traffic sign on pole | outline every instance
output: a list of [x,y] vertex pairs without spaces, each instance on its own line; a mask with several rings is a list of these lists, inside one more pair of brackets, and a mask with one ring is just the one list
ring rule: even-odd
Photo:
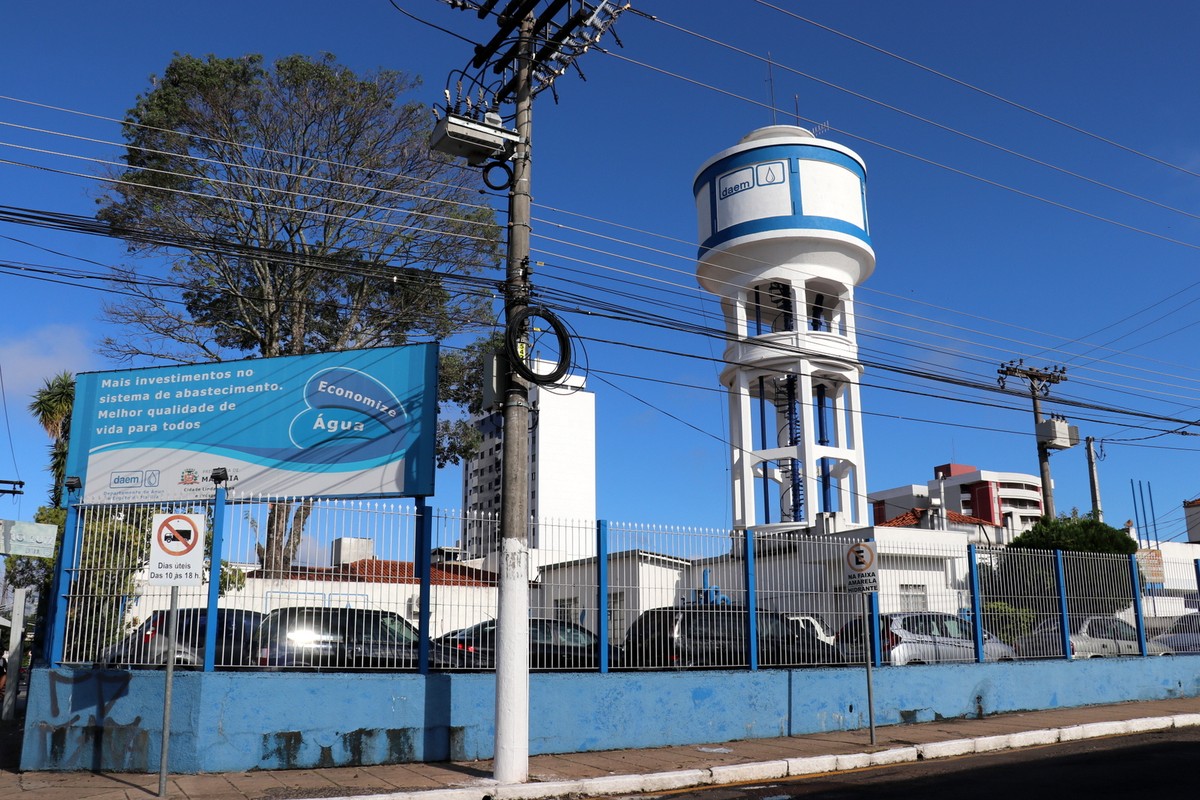
[[845,574],[847,581],[847,590],[852,593],[865,593],[879,591],[879,578],[876,549],[874,541],[861,541],[848,546],[845,557]]
[[156,586],[199,586],[203,584],[204,564],[204,541],[206,532],[205,519],[202,515],[177,513],[154,515],[152,523],[151,547],[148,584]]

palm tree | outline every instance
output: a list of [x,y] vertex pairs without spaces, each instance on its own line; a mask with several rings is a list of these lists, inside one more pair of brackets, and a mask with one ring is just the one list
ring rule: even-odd
[[49,468],[53,479],[49,497],[53,506],[59,506],[62,498],[62,485],[65,477],[71,419],[75,390],[75,378],[72,372],[64,371],[51,378],[45,379],[43,387],[36,392],[28,408],[51,439]]

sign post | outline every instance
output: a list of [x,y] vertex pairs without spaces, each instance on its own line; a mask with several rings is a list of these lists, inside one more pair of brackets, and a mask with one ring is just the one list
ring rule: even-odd
[[[0,555],[53,558],[57,536],[57,526],[53,525],[0,519]],[[19,688],[20,666],[24,657],[23,650],[27,588],[19,587],[15,592],[7,652],[8,656],[5,689],[0,701],[0,720],[9,721],[15,718],[16,701]]]
[[844,563],[848,592],[862,594],[863,624],[862,626],[867,643],[865,650],[865,661],[867,681],[867,699],[870,735],[870,744],[876,745],[876,735],[873,693],[873,648],[874,636],[870,623],[870,594],[878,592],[879,580],[875,542],[867,540],[854,543],[847,548]]
[[155,514],[152,519],[152,530],[148,585],[170,587],[170,605],[168,621],[168,643],[165,669],[164,703],[158,797],[166,797],[172,693],[177,641],[178,593],[180,586],[201,586],[203,581],[204,542],[206,530],[205,516],[185,513]]

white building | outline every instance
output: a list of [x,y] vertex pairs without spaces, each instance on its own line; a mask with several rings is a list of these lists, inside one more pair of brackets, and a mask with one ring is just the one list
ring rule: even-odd
[[915,509],[941,508],[977,519],[996,527],[1002,540],[990,542],[997,545],[1007,544],[1014,537],[1030,529],[1042,517],[1041,488],[1040,479],[1029,474],[981,470],[973,466],[953,463],[936,466],[933,470],[934,478],[923,485],[915,484],[872,492],[867,496],[873,508],[873,522],[878,525]]
[[[594,532],[581,530],[578,523],[596,520],[596,450],[595,395],[586,390],[584,377],[568,375],[559,384],[530,387],[529,400],[531,408],[529,438],[529,510],[535,524],[530,533],[531,564],[536,565],[595,555]],[[497,548],[499,535],[498,520],[501,508],[503,441],[501,415],[494,412],[475,421],[484,439],[479,451],[463,463],[463,508],[468,518],[461,545],[467,559],[485,558]]]

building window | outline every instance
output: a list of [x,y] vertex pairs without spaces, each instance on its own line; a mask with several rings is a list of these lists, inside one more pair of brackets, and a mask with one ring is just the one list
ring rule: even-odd
[[608,593],[608,635],[610,643],[619,645],[624,641],[626,624],[625,591]]
[[900,611],[918,612],[928,610],[927,589],[926,585],[908,584],[901,584],[899,588],[900,600]]
[[554,601],[554,615],[555,619],[561,622],[577,623],[579,620],[579,602],[578,598],[573,597],[569,598],[559,599]]

